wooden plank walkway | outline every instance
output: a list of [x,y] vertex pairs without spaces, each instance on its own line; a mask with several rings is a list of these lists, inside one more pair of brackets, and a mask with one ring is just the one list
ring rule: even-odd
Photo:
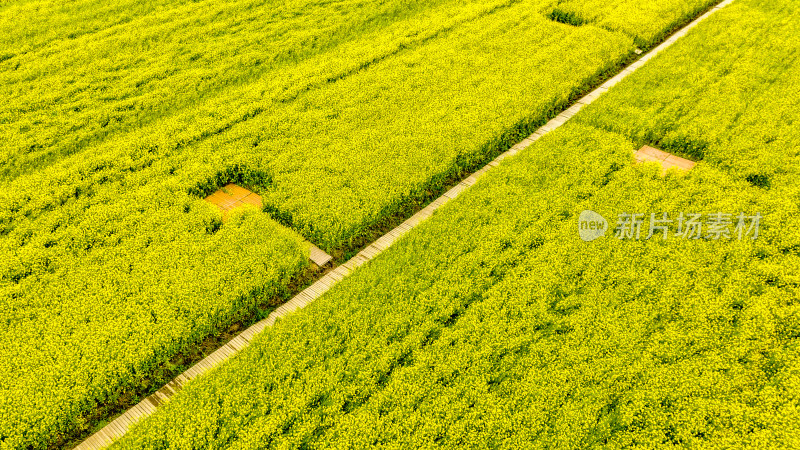
[[591,103],[604,93],[661,51],[668,47],[716,11],[731,3],[734,0],[725,0],[675,33],[661,44],[578,101],[523,140],[474,173],[467,177],[440,197],[395,228],[365,248],[349,260],[328,273],[271,313],[267,318],[253,325],[166,385],[156,393],[146,398],[74,448],[78,450],[101,449],[123,436],[130,426],[153,413],[158,406],[164,403],[190,381],[217,366],[247,346],[264,329],[274,324],[277,319],[309,304],[359,267],[377,256],[399,238],[432,215],[434,211],[470,187],[485,173],[498,165],[506,158],[526,148],[545,134],[559,127],[574,116],[582,107]]
[[229,183],[205,198],[205,200],[219,207],[223,212],[223,220],[227,219],[227,213],[233,209],[249,203],[259,208],[263,207],[262,197],[249,190],[235,184]]
[[665,175],[668,170],[672,168],[675,168],[686,171],[690,170],[697,164],[694,162],[663,151],[650,146],[645,145],[633,154],[637,163],[650,162],[659,162],[662,167],[662,175]]
[[[223,221],[225,221],[229,212],[235,208],[248,204],[253,205],[260,209],[263,208],[263,200],[259,195],[249,190],[235,184],[229,183],[205,198],[205,200],[215,205],[221,209],[223,213]],[[321,268],[331,261],[332,257],[317,247],[311,244],[309,259]]]

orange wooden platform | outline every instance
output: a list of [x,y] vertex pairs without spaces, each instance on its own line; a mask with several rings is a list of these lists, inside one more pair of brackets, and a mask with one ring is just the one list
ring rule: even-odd
[[662,174],[665,174],[670,168],[677,168],[686,171],[691,170],[696,164],[695,162],[674,155],[655,148],[650,146],[645,145],[633,154],[638,164],[639,163],[652,161],[661,163],[662,167]]
[[261,209],[263,206],[261,197],[251,191],[234,184],[227,184],[212,194],[205,198],[205,200],[217,206],[225,212],[229,211],[245,204],[251,204]]

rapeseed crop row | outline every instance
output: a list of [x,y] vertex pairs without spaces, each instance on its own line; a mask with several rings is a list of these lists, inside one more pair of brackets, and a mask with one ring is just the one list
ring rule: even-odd
[[[79,12],[69,5],[57,6],[34,3],[11,6],[0,12],[0,28],[7,37],[0,63],[0,96],[9,100],[0,105],[0,130],[4,137],[0,153],[5,163],[0,174],[6,180],[45,166],[108,138],[201,105],[210,99],[221,106],[236,100],[244,85],[288,71],[310,59],[328,59],[327,52],[355,42],[363,47],[366,37],[385,42],[379,48],[422,32],[419,20],[448,8],[456,21],[465,12],[486,9],[503,2],[465,3],[438,0],[418,1],[398,0],[378,3],[359,0],[328,2],[301,0],[277,4],[242,0],[221,2],[163,2],[132,5],[122,2],[103,7],[83,1]],[[350,55],[349,62],[356,67],[379,54],[363,51]],[[226,111],[216,108],[216,121],[227,119]],[[434,22],[431,32],[444,24]],[[18,27],[19,23],[30,23],[32,27]],[[328,77],[335,77],[337,72],[329,70]]]
[[[381,255],[301,311],[277,323],[234,359],[193,383],[119,442],[115,448],[412,447],[506,446],[620,447],[699,446],[763,448],[797,446],[800,424],[796,406],[800,383],[800,307],[797,302],[798,239],[798,199],[795,111],[791,105],[800,75],[784,59],[797,50],[799,7],[791,1],[737,0],[615,87],[568,123],[494,170]],[[682,211],[713,215],[719,212],[763,217],[757,234],[735,235],[718,239],[705,227],[697,240],[677,235],[677,220],[669,226],[667,239],[616,237],[616,219],[625,213],[667,213],[674,218]],[[644,143],[666,145],[670,151],[696,157],[702,147],[700,163],[687,174],[672,172],[663,177],[655,164],[633,165],[632,153]],[[588,243],[579,238],[578,217],[589,209],[610,220],[607,236]],[[764,158],[777,157],[786,164],[773,168]],[[750,174],[768,168],[760,182]]]
[[[82,218],[61,216],[50,223],[57,231],[49,237],[41,238],[33,234],[16,248],[3,247],[4,254],[16,256],[3,258],[2,311],[0,374],[0,435],[8,449],[26,445],[41,446],[92,426],[83,418],[100,405],[112,405],[151,376],[155,368],[209,336],[220,332],[246,314],[253,313],[257,305],[283,292],[292,277],[308,265],[308,246],[298,235],[254,210],[230,218],[221,229],[210,235],[205,228],[218,219],[209,212],[188,203],[182,221],[175,222],[167,215],[126,217],[112,208],[94,208]],[[136,231],[155,229],[160,232],[153,237]],[[60,226],[67,219],[75,225],[68,228]]]
[[651,47],[653,43],[661,39],[674,25],[676,18],[687,21],[709,7],[709,2],[701,0],[696,0],[677,3],[673,2],[614,0],[610,1],[596,0],[567,0],[558,2],[551,7],[550,16],[565,23],[581,25],[590,24],[609,30],[621,31],[633,37],[637,45],[644,49]]
[[[345,250],[392,214],[407,212],[410,204],[443,187],[446,179],[476,166],[518,139],[632,56],[637,36],[588,24],[576,28],[548,19],[552,1],[441,2],[292,2],[275,5],[252,2],[180,2],[59,5],[28,1],[0,7],[0,28],[9,29],[0,58],[0,97],[0,134],[3,138],[0,197],[0,344],[0,441],[5,448],[51,446],[93,426],[86,417],[98,406],[112,404],[146,381],[154,368],[247,313],[260,301],[284,291],[291,278],[308,266],[305,238],[328,250]],[[263,196],[268,215],[248,210],[222,224],[219,211],[201,198],[229,181],[251,188]],[[684,0],[670,0],[671,25],[685,21]],[[22,31],[13,24],[41,16],[43,20]],[[67,17],[79,17],[77,27]]]

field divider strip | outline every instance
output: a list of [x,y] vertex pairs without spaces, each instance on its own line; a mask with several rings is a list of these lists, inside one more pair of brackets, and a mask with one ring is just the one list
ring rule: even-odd
[[311,303],[353,272],[358,267],[376,257],[409,231],[433,215],[434,211],[461,194],[477,182],[481,176],[498,165],[506,158],[524,150],[545,134],[556,129],[568,121],[582,109],[643,65],[657,54],[673,44],[701,22],[735,0],[724,0],[674,33],[666,40],[623,69],[617,74],[580,99],[521,141],[454,186],[442,195],[402,223],[367,246],[349,260],[330,271],[275,310],[266,318],[254,324],[154,393],[147,397],[76,446],[74,450],[98,450],[106,447],[123,436],[132,425],[155,412],[157,407],[167,401],[193,379],[220,365],[249,345],[256,336],[279,319]]

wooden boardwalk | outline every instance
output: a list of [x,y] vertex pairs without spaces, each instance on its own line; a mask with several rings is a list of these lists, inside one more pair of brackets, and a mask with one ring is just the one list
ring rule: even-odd
[[659,162],[662,167],[662,175],[666,174],[669,169],[674,168],[685,171],[691,170],[696,164],[696,163],[690,160],[682,158],[652,147],[645,145],[633,154],[637,163],[650,162]]
[[260,196],[249,190],[241,187],[235,184],[227,184],[212,194],[205,198],[205,200],[219,207],[223,212],[223,218],[226,218],[228,212],[235,208],[248,204],[258,207],[259,209],[263,208],[263,202]]
[[[675,33],[661,44],[575,103],[529,136],[465,179],[401,224],[365,248],[352,258],[328,273],[271,313],[267,318],[253,325],[166,385],[154,394],[148,397],[77,446],[76,450],[102,449],[124,435],[130,426],[152,413],[190,381],[217,366],[247,346],[253,338],[280,318],[312,302],[357,268],[375,257],[392,245],[398,239],[433,214],[435,210],[457,196],[476,182],[480,176],[498,165],[506,158],[526,148],[545,134],[561,126],[576,114],[582,107],[591,103],[613,86],[640,67],[658,53],[668,47],[712,14],[734,0],[725,0]],[[238,190],[234,196],[242,194]]]

